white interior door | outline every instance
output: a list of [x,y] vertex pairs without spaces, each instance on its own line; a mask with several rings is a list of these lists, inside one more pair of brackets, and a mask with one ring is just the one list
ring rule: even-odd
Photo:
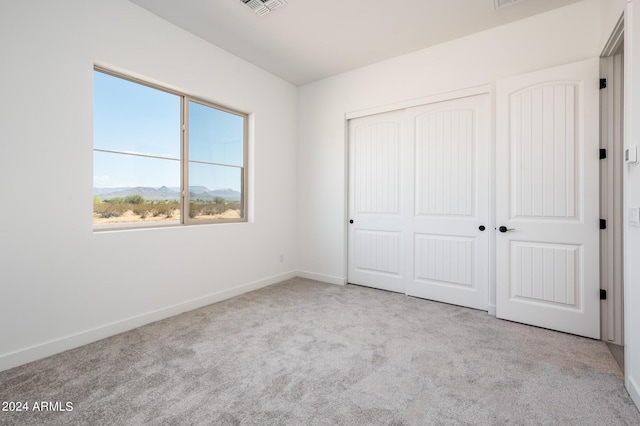
[[496,317],[599,339],[599,162],[598,59],[593,59],[498,81],[496,88],[496,223],[504,232],[496,231]]
[[412,254],[407,263],[411,271],[407,275],[406,293],[413,296],[486,310],[488,301],[489,234],[493,231],[489,226],[489,152],[488,145],[489,95],[481,95],[432,104],[407,110],[411,125],[408,136],[413,142],[412,150],[415,154],[414,167],[414,193],[413,214],[409,224]]
[[489,227],[488,185],[489,155],[488,144],[489,100],[486,94],[439,102],[412,108],[350,120],[349,167],[349,201],[348,282],[409,294],[419,297],[486,310],[488,301]]

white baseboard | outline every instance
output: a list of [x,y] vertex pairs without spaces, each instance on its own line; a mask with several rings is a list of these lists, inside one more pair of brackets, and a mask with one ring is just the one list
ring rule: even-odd
[[346,278],[327,275],[321,274],[305,271],[297,271],[297,276],[318,281],[339,285],[343,285],[347,284]]
[[299,275],[294,271],[278,275],[211,294],[130,318],[56,339],[7,354],[0,355],[0,371],[5,370],[75,348],[109,337],[134,329],[141,326],[221,301],[289,279]]
[[488,315],[495,316],[496,316],[496,305],[489,304],[487,309]]
[[640,410],[640,388],[633,378],[627,375],[626,380],[626,388],[637,408]]

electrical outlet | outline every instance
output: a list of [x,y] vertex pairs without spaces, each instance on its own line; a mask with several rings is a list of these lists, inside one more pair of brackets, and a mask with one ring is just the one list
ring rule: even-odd
[[633,145],[625,149],[624,156],[625,162],[628,164],[637,164],[638,162],[638,145]]
[[285,253],[280,253],[279,258],[280,262],[284,262],[285,257],[284,254]]

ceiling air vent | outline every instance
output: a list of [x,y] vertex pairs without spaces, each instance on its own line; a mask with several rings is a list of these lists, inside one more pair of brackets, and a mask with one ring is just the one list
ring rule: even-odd
[[504,7],[523,1],[524,0],[494,0],[494,6],[496,10],[501,8]]
[[286,0],[240,0],[257,14],[262,16],[279,8],[283,6],[287,3]]

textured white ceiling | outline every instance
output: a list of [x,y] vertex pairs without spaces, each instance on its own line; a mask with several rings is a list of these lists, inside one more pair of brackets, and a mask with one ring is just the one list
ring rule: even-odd
[[434,45],[573,3],[582,0],[526,0],[495,10],[493,0],[289,0],[287,5],[264,16],[258,16],[239,0],[129,0],[134,3],[204,39],[296,85],[300,85]]

